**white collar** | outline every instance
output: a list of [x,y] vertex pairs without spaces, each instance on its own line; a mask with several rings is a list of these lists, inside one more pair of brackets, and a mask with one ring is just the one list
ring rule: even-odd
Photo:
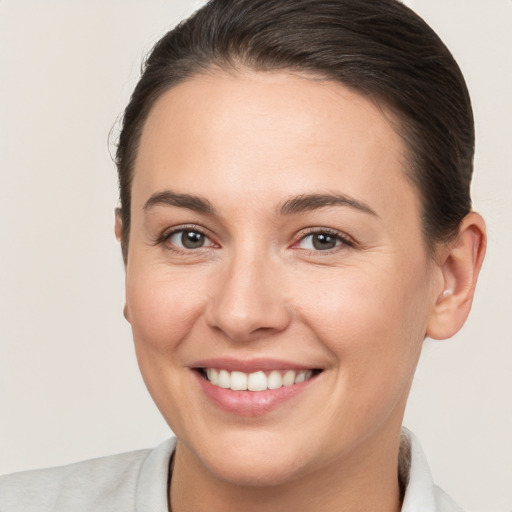
[[[405,488],[404,498],[401,512],[463,512],[440,488],[435,485],[424,453],[416,436],[406,428],[402,428],[399,457],[399,477]],[[169,462],[176,446],[176,439],[173,438],[163,443],[152,450],[142,465],[137,482],[136,499],[136,512],[168,512],[167,495],[167,477],[169,469]]]
[[419,441],[413,433],[404,427],[402,428],[399,457],[399,477],[405,488],[405,492],[401,512],[463,512],[440,488],[435,485],[424,453]]

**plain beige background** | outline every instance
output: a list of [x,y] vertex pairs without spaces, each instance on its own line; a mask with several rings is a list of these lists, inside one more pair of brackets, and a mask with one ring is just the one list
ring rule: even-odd
[[[108,135],[136,83],[142,57],[161,34],[201,3],[181,0],[0,0],[0,473],[57,464],[155,445],[171,434],[145,390],[136,365],[130,331],[123,318],[123,268],[119,249],[113,237],[113,210],[117,202],[116,172],[108,151]],[[510,325],[512,314],[512,173],[510,156],[512,140],[512,1],[506,0],[412,0],[407,2],[432,25],[453,52],[465,74],[473,98],[477,131],[476,171],[473,189],[475,208],[485,216],[489,229],[489,250],[471,317],[463,331],[449,342],[427,342],[414,385],[405,422],[419,436],[428,455],[436,481],[467,510],[479,512],[512,512],[512,340]]]

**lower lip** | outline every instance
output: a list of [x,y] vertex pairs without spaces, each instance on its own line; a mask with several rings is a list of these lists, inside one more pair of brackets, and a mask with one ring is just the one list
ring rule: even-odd
[[277,408],[281,405],[295,397],[308,387],[319,376],[314,376],[303,382],[289,386],[284,386],[280,388],[272,390],[268,389],[263,391],[236,391],[219,387],[212,384],[197,371],[193,371],[203,391],[213,404],[225,411],[243,416],[251,417],[263,415]]

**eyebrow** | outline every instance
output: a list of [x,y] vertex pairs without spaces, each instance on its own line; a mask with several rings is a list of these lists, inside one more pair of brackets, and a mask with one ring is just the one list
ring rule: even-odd
[[[282,215],[291,215],[303,212],[310,211],[331,206],[347,206],[368,214],[378,217],[378,214],[369,206],[365,203],[343,194],[331,193],[326,194],[303,194],[298,196],[292,197],[284,202],[278,209],[278,213]],[[146,202],[143,209],[147,210],[159,205],[168,206],[174,206],[187,209],[209,215],[215,215],[216,211],[212,204],[205,198],[196,195],[172,192],[171,190],[165,190],[152,195]]]
[[143,209],[147,210],[159,205],[170,206],[174,206],[191,210],[197,212],[209,215],[215,215],[215,210],[208,200],[199,196],[189,194],[177,193],[170,190],[167,190],[155,193],[145,202]]
[[363,202],[343,194],[331,193],[326,194],[306,194],[293,197],[283,203],[279,210],[282,215],[291,215],[299,213],[318,209],[331,206],[346,206],[377,217],[379,216],[370,206]]

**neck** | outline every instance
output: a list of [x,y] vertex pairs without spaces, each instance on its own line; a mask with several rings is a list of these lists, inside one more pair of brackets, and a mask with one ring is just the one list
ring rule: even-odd
[[178,443],[170,491],[171,512],[185,512],[199,510],[207,510],[211,512],[224,512],[228,510],[236,510],[242,512],[253,512],[264,510],[268,512],[279,512],[300,510],[304,512],[326,512],[348,510],[352,512],[399,512],[401,505],[401,496],[397,469],[400,432],[395,432],[393,436],[369,438],[351,455],[340,460],[336,459],[329,464],[274,486],[240,485],[220,479],[210,471],[184,446]]

